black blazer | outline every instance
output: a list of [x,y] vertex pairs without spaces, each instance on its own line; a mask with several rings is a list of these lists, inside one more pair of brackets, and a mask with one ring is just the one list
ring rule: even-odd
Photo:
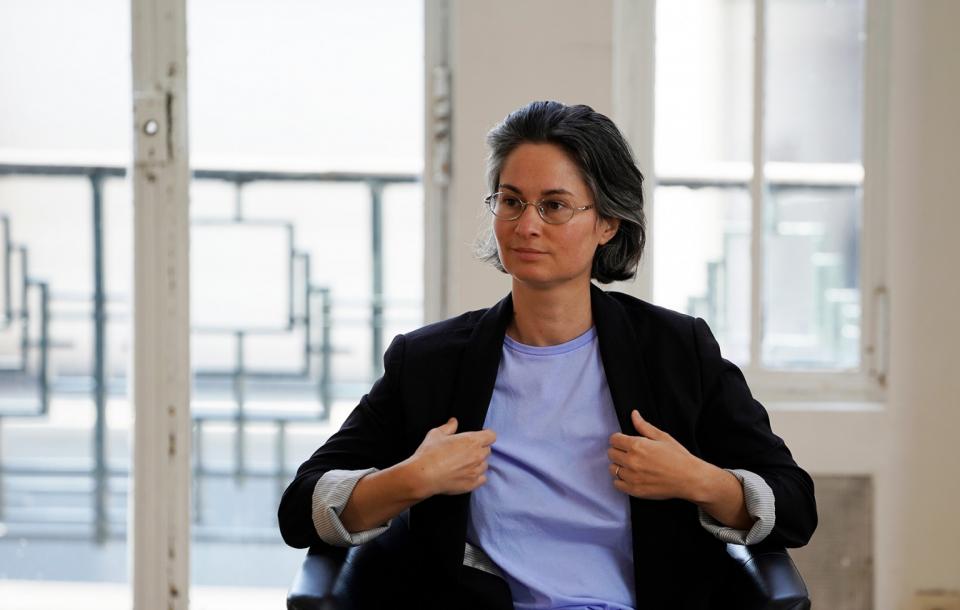
[[[813,484],[809,475],[795,463],[788,448],[771,430],[766,410],[753,398],[739,369],[721,357],[719,347],[705,322],[620,293],[605,292],[591,284],[591,304],[604,370],[622,433],[636,435],[629,414],[635,407],[647,421],[670,434],[696,456],[722,468],[744,468],[761,476],[774,492],[776,511],[775,527],[764,542],[793,548],[806,544],[818,525]],[[512,296],[508,295],[492,308],[474,311],[395,337],[384,356],[384,372],[337,432],[304,463],[282,497],[279,509],[280,530],[286,543],[297,548],[323,545],[312,522],[311,503],[315,483],[329,469],[387,468],[411,456],[429,430],[456,416],[459,432],[481,430],[493,391],[506,329],[513,315]],[[696,505],[683,500],[647,500],[630,497],[637,607],[647,609],[722,608],[713,600],[728,576],[725,545],[700,526]],[[409,530],[416,543],[415,557],[405,566],[410,583],[437,606],[467,607],[486,575],[462,566],[470,494],[431,497],[409,509]],[[512,608],[507,588],[502,587],[488,607]]]

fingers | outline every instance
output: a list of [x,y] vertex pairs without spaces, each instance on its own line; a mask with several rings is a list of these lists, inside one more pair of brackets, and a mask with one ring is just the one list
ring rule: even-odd
[[629,458],[629,452],[613,447],[612,447],[607,450],[607,456],[609,461],[616,464],[626,464]]
[[493,444],[496,440],[496,434],[493,430],[485,429],[480,431],[473,433],[477,438],[482,446],[486,447]]
[[485,484],[488,479],[486,475],[489,466],[485,459],[464,471],[457,477],[456,482],[451,485],[446,493],[453,494],[466,493],[472,491]]
[[451,417],[447,422],[438,428],[442,432],[447,435],[455,434],[458,424],[456,417]]
[[634,426],[638,433],[645,437],[653,439],[659,439],[663,433],[660,430],[645,420],[640,416],[639,411],[635,409],[631,413],[631,419]]
[[[485,429],[484,430],[460,433],[459,437],[466,438],[472,438],[478,441],[481,446],[487,446],[493,444],[496,440],[496,434],[493,430]],[[458,422],[455,417],[451,417],[446,423],[434,429],[439,431],[446,435],[451,435],[455,434],[458,427]]]
[[643,437],[630,436],[620,433],[616,433],[610,436],[609,443],[611,447],[627,452],[633,450],[637,450],[642,443],[651,440]]
[[496,434],[493,430],[485,429],[484,430],[469,432],[462,432],[457,435],[458,439],[462,439],[464,441],[469,441],[477,443],[478,446],[487,447],[493,444],[496,440]]

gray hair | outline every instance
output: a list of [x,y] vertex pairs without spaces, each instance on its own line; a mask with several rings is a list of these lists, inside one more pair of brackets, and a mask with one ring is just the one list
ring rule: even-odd
[[[642,185],[643,177],[636,164],[630,148],[622,134],[610,119],[585,105],[568,106],[554,101],[536,101],[514,111],[488,133],[487,179],[491,194],[498,189],[500,174],[506,158],[522,143],[550,143],[562,147],[578,167],[594,198],[594,204],[600,219],[620,219],[619,229],[611,240],[596,249],[590,277],[602,283],[630,279],[635,275],[646,242]],[[477,257],[506,272],[499,258],[492,222],[477,240],[475,251]]]

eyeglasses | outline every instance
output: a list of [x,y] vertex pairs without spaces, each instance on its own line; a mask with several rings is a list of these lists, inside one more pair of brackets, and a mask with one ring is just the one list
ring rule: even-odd
[[493,215],[502,220],[515,220],[521,217],[527,205],[533,205],[537,210],[539,215],[547,224],[563,224],[571,220],[576,212],[591,209],[594,205],[575,207],[559,199],[545,199],[533,202],[524,202],[514,194],[503,192],[497,192],[486,197],[484,201]]

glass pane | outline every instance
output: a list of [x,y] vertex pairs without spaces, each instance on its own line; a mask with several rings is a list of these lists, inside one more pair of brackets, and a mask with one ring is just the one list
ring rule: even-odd
[[384,233],[385,289],[390,298],[386,308],[386,326],[383,336],[389,338],[423,324],[422,300],[424,291],[423,282],[423,247],[410,248],[410,244],[422,244],[424,240],[423,194],[420,184],[394,185],[384,192],[384,226],[391,228]]
[[763,361],[766,366],[795,369],[856,368],[859,364],[860,297],[858,276],[860,257],[860,216],[862,192],[859,188],[807,188],[774,189],[769,195],[768,221],[765,230]]
[[710,326],[726,358],[738,364],[744,364],[749,360],[750,299],[750,196],[744,188],[719,188],[658,187],[655,194],[656,234],[654,238],[654,299],[657,304],[703,318]]
[[0,269],[0,606],[7,608],[130,608],[130,593],[127,581],[127,498],[130,463],[130,404],[127,396],[132,246],[131,191],[124,176],[130,155],[130,20],[128,0],[104,0],[93,5],[65,0],[0,3]]
[[656,9],[656,74],[655,153],[658,174],[683,173],[687,175],[731,171],[726,165],[749,163],[751,158],[752,108],[752,39],[754,12],[752,0],[671,0],[658,2]]
[[419,175],[423,161],[423,10],[420,0],[366,0],[344,4],[295,0],[204,0],[188,2],[191,164],[199,172],[191,187],[191,247],[194,455],[193,598],[231,600],[204,606],[237,609],[279,606],[305,554],[282,544],[275,519],[279,497],[298,466],[336,429],[379,373],[383,351],[394,335],[422,325],[423,207]]
[[766,122],[766,160],[778,162],[859,163],[862,157],[863,66],[865,43],[865,0],[767,0]]

